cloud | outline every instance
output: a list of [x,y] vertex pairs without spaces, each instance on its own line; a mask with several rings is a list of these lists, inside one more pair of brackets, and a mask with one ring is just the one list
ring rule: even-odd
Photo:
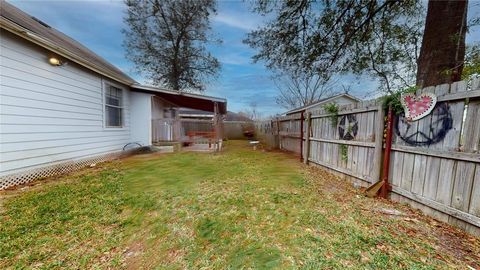
[[225,64],[236,65],[247,65],[251,64],[251,60],[249,56],[243,56],[242,54],[238,53],[225,53],[227,54],[219,55],[218,57],[221,63]]
[[262,72],[252,73],[248,70],[244,73],[236,74],[232,74],[213,84],[208,87],[207,94],[227,98],[228,104],[228,110],[236,112],[248,109],[252,103],[257,103],[259,112],[263,115],[271,115],[285,111],[286,110],[275,103],[275,98],[277,95],[277,91],[272,82],[268,73]]
[[[255,18],[257,16],[253,16],[250,14],[235,14],[235,15],[230,13],[222,12],[213,17],[212,21],[232,27],[240,29],[247,31],[250,31],[256,29],[261,23],[261,21]],[[237,16],[239,15],[247,15],[245,16]]]

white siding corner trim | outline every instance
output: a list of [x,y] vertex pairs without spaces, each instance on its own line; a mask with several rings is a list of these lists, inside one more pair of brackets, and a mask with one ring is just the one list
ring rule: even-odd
[[131,136],[132,142],[138,143],[143,146],[148,146],[152,145],[152,95],[144,93],[130,91],[131,112],[130,116],[131,120]]

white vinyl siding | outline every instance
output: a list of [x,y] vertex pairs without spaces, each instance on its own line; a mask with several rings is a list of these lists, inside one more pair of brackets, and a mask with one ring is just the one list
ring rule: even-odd
[[152,102],[153,96],[149,94],[137,92],[130,92],[130,97],[131,111],[130,115],[131,119],[131,137],[132,141],[138,143],[143,146],[148,146],[152,145]]
[[128,88],[123,85],[122,118],[123,116],[122,128],[105,129],[103,84],[113,83],[97,74],[68,61],[63,66],[57,67],[48,64],[48,51],[28,42],[3,30],[0,43],[0,176],[61,162],[121,151],[124,145],[130,142],[129,99]]

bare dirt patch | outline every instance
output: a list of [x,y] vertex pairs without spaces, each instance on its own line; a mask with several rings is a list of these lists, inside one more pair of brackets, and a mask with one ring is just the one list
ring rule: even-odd
[[142,241],[137,241],[133,243],[127,248],[123,250],[123,265],[126,266],[126,269],[132,270],[136,269],[140,269],[142,264],[142,256],[145,251],[145,246]]
[[[465,232],[458,228],[449,225],[423,214],[418,210],[410,208],[409,206],[378,198],[372,199],[364,197],[364,195],[361,191],[356,189],[349,183],[317,167],[305,166],[306,174],[310,184],[314,186],[317,192],[331,196],[338,202],[345,204],[345,211],[354,211],[358,206],[352,204],[355,198],[362,197],[362,202],[361,209],[366,218],[371,218],[377,227],[387,225],[388,220],[396,220],[395,224],[388,224],[388,230],[394,235],[405,234],[410,237],[420,238],[435,248],[437,252],[437,258],[451,264],[452,268],[460,267],[452,261],[452,257],[456,260],[465,262],[467,268],[480,269],[480,239]],[[387,248],[380,244],[379,249]]]

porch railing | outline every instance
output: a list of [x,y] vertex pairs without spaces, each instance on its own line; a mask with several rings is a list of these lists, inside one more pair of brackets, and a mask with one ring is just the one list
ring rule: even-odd
[[199,144],[208,144],[209,148],[215,146],[216,149],[221,147],[220,141],[217,137],[212,120],[194,120],[161,118],[161,119],[152,119],[152,143],[167,142],[179,142],[198,145]]
[[172,119],[152,119],[152,142],[171,141],[176,141],[180,140],[181,136],[181,124],[178,120]]

